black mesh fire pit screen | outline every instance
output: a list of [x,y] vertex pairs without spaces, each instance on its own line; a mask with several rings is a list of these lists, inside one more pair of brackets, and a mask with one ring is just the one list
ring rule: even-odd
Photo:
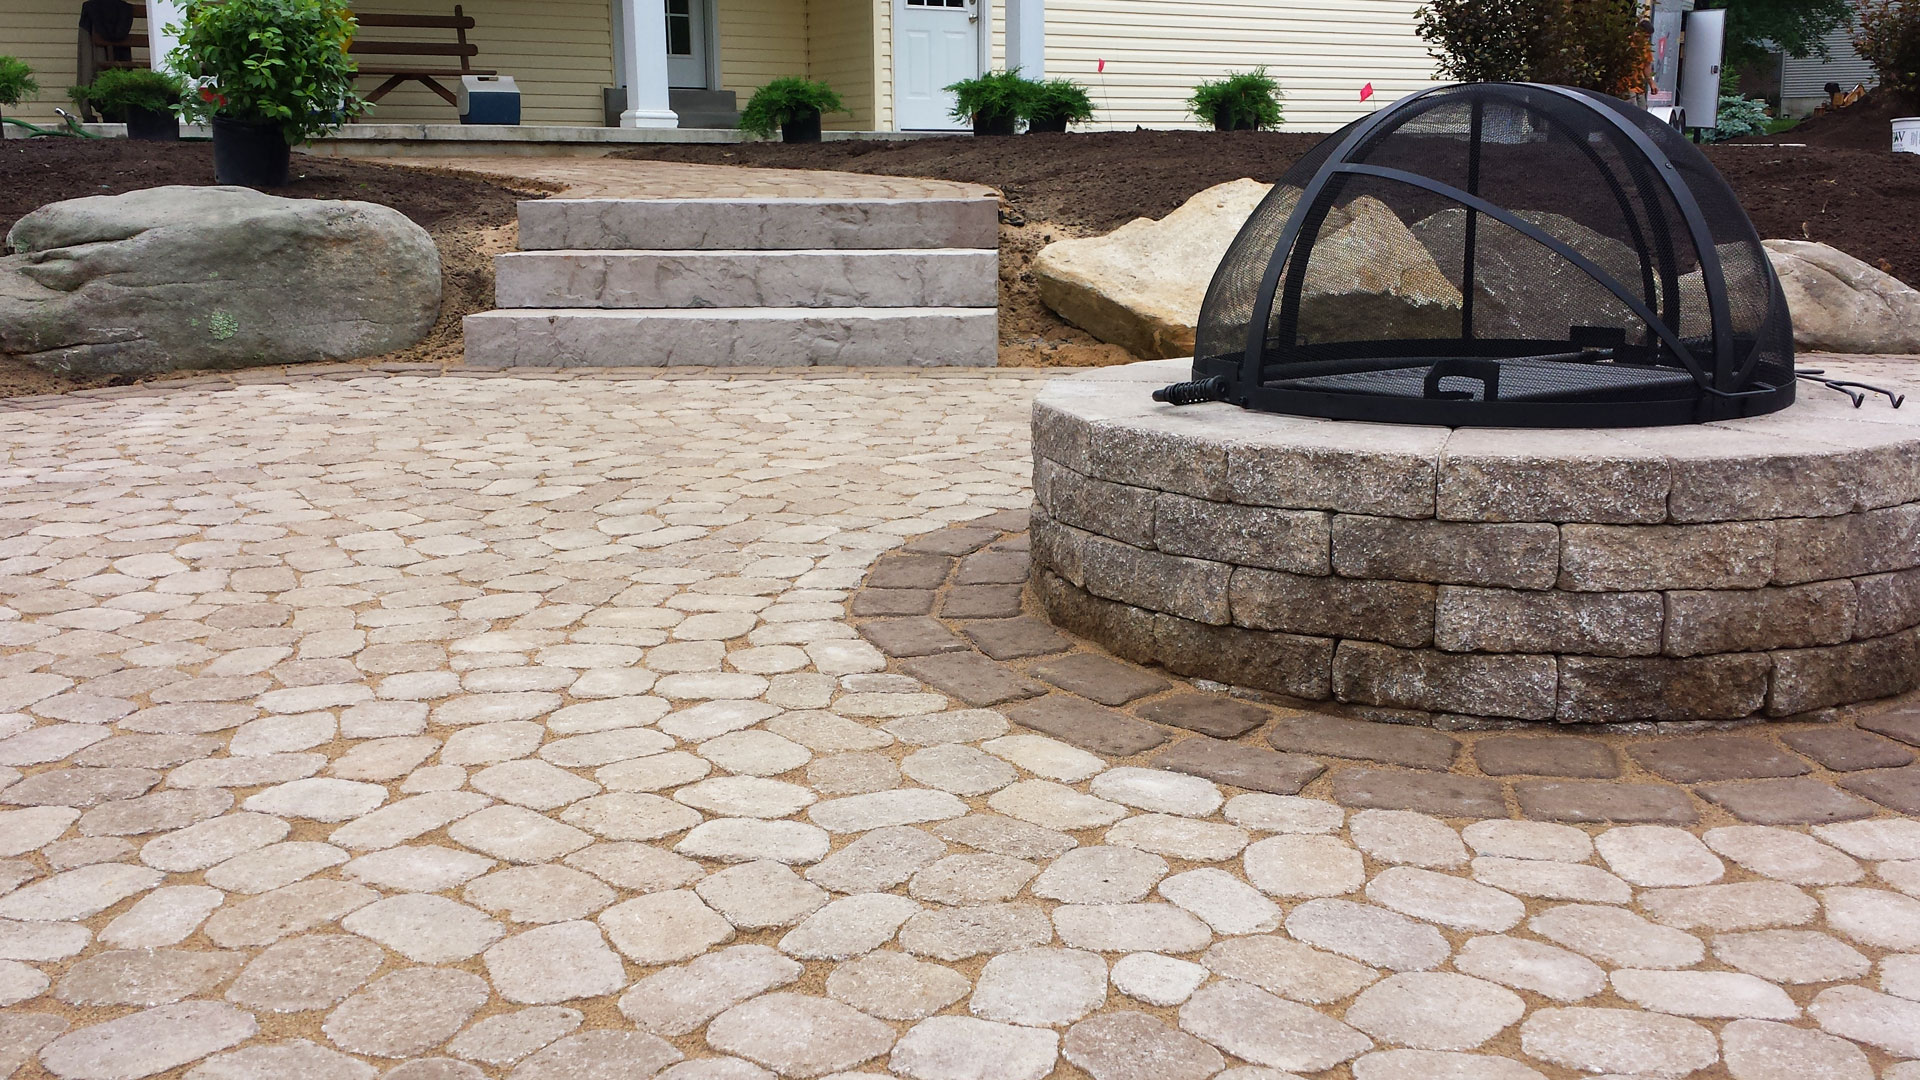
[[1795,387],[1791,326],[1781,288],[1755,230],[1726,183],[1693,145],[1638,107],[1603,95],[1558,86],[1495,83],[1446,86],[1415,94],[1330,136],[1287,172],[1242,228],[1215,274],[1198,319],[1194,382],[1159,391],[1158,401],[1227,400],[1253,409],[1345,419],[1452,425],[1537,426],[1634,426],[1699,422],[1768,413],[1791,404]]

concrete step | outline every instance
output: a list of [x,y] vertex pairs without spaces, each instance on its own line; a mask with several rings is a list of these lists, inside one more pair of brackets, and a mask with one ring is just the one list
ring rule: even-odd
[[607,309],[585,308],[501,309],[465,317],[465,361],[483,367],[838,366],[993,366],[997,361],[997,309],[990,307],[735,308],[705,309]]
[[822,198],[682,199],[554,198],[519,203],[519,247],[523,250],[768,250],[952,248],[997,249],[998,204],[994,198],[869,199]]
[[897,250],[693,251],[538,251],[496,256],[496,304],[502,308],[958,307],[991,307],[997,303],[997,251],[941,248]]

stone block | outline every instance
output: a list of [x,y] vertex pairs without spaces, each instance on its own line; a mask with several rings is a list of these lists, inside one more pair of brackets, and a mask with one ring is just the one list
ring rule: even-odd
[[889,657],[908,657],[963,650],[966,644],[935,620],[924,616],[915,617],[879,619],[864,622],[858,625],[859,633]]
[[1015,722],[1093,752],[1118,757],[1125,757],[1145,751],[1166,741],[1169,736],[1163,729],[1110,709],[1063,694],[1053,694],[1039,700],[1023,703],[1008,710],[1007,716]]
[[1773,662],[1772,685],[1765,708],[1770,716],[1787,716],[1836,705],[1892,696],[1910,690],[1920,681],[1920,636],[1912,630],[1881,638],[1816,649],[1784,650],[1769,654]]
[[1172,686],[1168,681],[1141,668],[1093,653],[1081,653],[1035,665],[1029,670],[1031,674],[1062,689],[1108,706],[1119,706],[1135,699],[1164,691]]
[[1207,738],[1190,738],[1177,743],[1151,759],[1154,767],[1196,776],[1248,790],[1287,795],[1295,794],[1324,770],[1324,766],[1311,758]]
[[[1219,694],[1184,693],[1137,707],[1137,714],[1150,721],[1181,728],[1219,739],[1234,739],[1262,726],[1274,715],[1266,709]],[[1330,642],[1327,647],[1330,659],[1331,649]]]
[[1008,667],[971,652],[957,652],[924,656],[904,661],[900,667],[910,675],[974,707],[983,707],[1043,694],[1047,688]]
[[997,301],[997,253],[981,249],[868,250],[739,251],[735,250],[623,251],[520,251],[495,257],[497,306],[507,308],[644,308],[914,306],[992,307]]
[[1232,499],[1236,503],[1414,518],[1434,517],[1436,461],[1449,429],[1442,428],[1344,423],[1299,419],[1284,425],[1276,424],[1270,437],[1245,436],[1228,447],[1228,478]]
[[1153,548],[1157,493],[1149,489],[1093,479],[1044,459],[1036,464],[1036,491],[1041,504],[1053,520],[1140,548]]
[[916,537],[902,546],[901,550],[908,553],[940,555],[954,557],[970,554],[997,538],[1000,534],[1000,529],[988,527],[959,527],[952,526]]
[[1911,816],[1920,815],[1920,766],[1908,766],[1903,768],[1859,773],[1842,778],[1839,782],[1841,787],[1879,803],[1901,814]]
[[1030,554],[1035,567],[1052,571],[1076,585],[1085,585],[1084,551],[1091,534],[1055,521],[1046,513],[1035,513],[1029,535],[1031,546]]
[[[1089,476],[1222,502],[1229,498],[1227,447],[1219,440],[1219,428],[1205,410],[1180,409],[1093,425],[1088,432],[1087,469]],[[1187,374],[1180,374],[1179,381],[1191,377]]]
[[1345,577],[1534,589],[1551,589],[1558,573],[1559,531],[1554,525],[1539,523],[1485,524],[1391,518],[1342,514],[1334,517],[1331,526],[1333,571]]
[[1861,638],[1880,637],[1920,625],[1920,569],[1905,570],[1856,578],[1857,600],[1855,635]]
[[919,307],[762,308],[758,307],[674,309],[502,308],[463,317],[465,362],[483,368],[896,366],[905,363],[918,367],[993,367],[997,356],[997,313],[995,308]]
[[1529,775],[1599,779],[1612,779],[1620,775],[1620,766],[1611,749],[1599,740],[1569,736],[1525,736],[1513,735],[1482,738],[1473,745],[1475,759],[1481,771],[1489,775]]
[[1741,820],[1763,825],[1817,824],[1866,818],[1876,813],[1873,805],[1836,788],[1826,781],[1809,778],[1793,778],[1744,781],[1701,785],[1697,790],[1701,796],[1725,808]]
[[1560,527],[1559,589],[1582,591],[1645,591],[1675,589],[1750,589],[1769,583],[1774,573],[1775,535],[1773,522],[1729,522],[1712,524],[1623,526],[1615,525],[1567,524]]
[[1874,712],[1856,717],[1855,724],[1859,727],[1900,741],[1912,746],[1920,747],[1920,710],[1910,704],[1887,712]]
[[994,585],[1020,585],[1028,579],[1031,566],[1030,556],[1026,552],[989,550],[976,553],[962,560],[954,580],[955,586]]
[[1740,590],[1674,591],[1667,594],[1666,637],[1665,653],[1673,657],[1838,644],[1854,637],[1857,592],[1852,582],[1841,580],[1796,586]]
[[1343,640],[1334,653],[1333,690],[1336,700],[1396,708],[1537,720],[1553,717],[1557,676],[1552,656],[1465,654],[1399,648],[1363,641]]
[[1733,425],[1693,425],[1684,430],[1664,431],[1655,436],[1637,432],[1630,436],[1668,450],[1672,479],[1668,519],[1678,523],[1816,517],[1845,513],[1854,508],[1856,456],[1835,445],[1790,435],[1783,431]]
[[849,606],[852,615],[866,617],[927,615],[932,609],[934,592],[924,589],[898,589],[864,588],[853,594]]
[[1568,653],[1610,656],[1656,655],[1661,648],[1664,607],[1660,593],[1590,593],[1441,586],[1437,595],[1434,645],[1449,652],[1524,653]]
[[1896,768],[1913,762],[1914,754],[1900,745],[1867,731],[1838,726],[1786,732],[1781,735],[1782,741],[1795,750],[1813,759],[1831,771],[1851,772],[1869,769]]
[[1405,810],[1445,817],[1480,819],[1503,817],[1508,813],[1499,783],[1485,778],[1446,774],[1420,773],[1378,768],[1352,768],[1334,774],[1332,790],[1334,800],[1348,807],[1371,809]]
[[1088,538],[1083,555],[1087,591],[1104,598],[1213,625],[1226,625],[1229,620],[1228,590],[1231,568],[1227,564],[1162,554],[1097,536]]
[[936,589],[943,585],[954,566],[954,560],[948,557],[920,555],[894,555],[883,558],[876,563],[866,582],[866,587],[886,589]]
[[1523,817],[1530,820],[1593,823],[1692,825],[1699,817],[1684,788],[1666,784],[1555,780],[1516,781],[1512,786]]
[[1664,779],[1680,783],[1802,776],[1812,770],[1807,762],[1763,739],[1730,735],[1705,736],[1642,742],[1630,747],[1627,752],[1636,762]]
[[1034,580],[1036,598],[1053,623],[1073,633],[1099,642],[1116,655],[1138,663],[1158,659],[1154,613],[1091,595],[1057,574],[1042,571],[1036,573]]
[[954,585],[940,604],[940,616],[950,619],[1000,619],[1018,617],[1022,611],[1023,588],[1017,585]]
[[522,250],[628,249],[649,250],[754,250],[991,248],[997,247],[997,201],[990,197],[977,198],[827,199],[797,198],[705,199],[548,199],[519,204],[519,245]]
[[1488,522],[1573,522],[1618,524],[1657,523],[1667,519],[1668,465],[1662,456],[1607,432],[1561,430],[1544,439],[1540,432],[1465,427],[1451,434],[1438,472],[1436,516],[1444,520]]
[[1310,714],[1281,720],[1274,725],[1266,741],[1279,750],[1363,760],[1442,772],[1450,768],[1461,743],[1448,735],[1425,727],[1349,720],[1318,714]]
[[1780,585],[1852,577],[1909,569],[1920,564],[1920,503],[1825,518],[1794,518],[1776,522],[1778,537],[1774,582]]
[[1292,510],[1207,501],[1164,492],[1157,497],[1153,527],[1153,546],[1166,553],[1309,575],[1326,575],[1329,571],[1328,513],[1310,510]]
[[1430,584],[1306,576],[1244,567],[1233,570],[1230,595],[1233,623],[1251,629],[1382,642],[1405,647],[1420,647],[1432,643],[1436,589]]
[[1737,719],[1757,713],[1766,701],[1768,677],[1772,663],[1766,654],[1729,654],[1681,659],[1562,656],[1555,717],[1563,722],[1602,722]]
[[1161,614],[1154,619],[1154,657],[1172,672],[1314,700],[1325,700],[1331,693],[1330,674],[1334,643],[1328,638],[1248,630],[1238,627],[1219,627]]
[[997,661],[1055,654],[1066,651],[1073,644],[1042,620],[1029,617],[1007,619],[970,621],[964,628],[967,636],[981,652]]

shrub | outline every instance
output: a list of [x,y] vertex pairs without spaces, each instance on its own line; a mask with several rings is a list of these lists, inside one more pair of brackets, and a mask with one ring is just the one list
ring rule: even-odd
[[846,111],[839,95],[828,84],[795,76],[788,76],[774,79],[756,91],[741,114],[738,126],[741,130],[764,136],[771,136],[777,128],[804,114],[815,111],[822,113]]
[[169,58],[176,70],[213,79],[185,98],[184,111],[196,118],[220,117],[243,123],[278,126],[289,144],[297,144],[338,127],[368,107],[353,87],[356,65],[346,52],[357,26],[351,15],[334,0],[188,0],[178,45]]
[[1263,130],[1283,123],[1279,86],[1263,65],[1248,72],[1229,73],[1225,79],[1203,83],[1196,87],[1188,102],[1191,112],[1202,120],[1230,128],[1250,127]]
[[1492,81],[1536,81],[1576,86],[1622,97],[1644,90],[1650,61],[1647,31],[1642,28],[1636,0],[1430,0],[1418,11],[1416,28],[1436,62],[1438,77],[1463,82]]
[[1873,66],[1884,86],[1897,91],[1920,92],[1920,0],[1856,0],[1856,32],[1854,43],[1857,52]]
[[1068,123],[1090,121],[1093,116],[1094,106],[1086,90],[1077,83],[1063,79],[1040,81],[1034,88],[1027,104],[1026,117],[1031,121],[1064,121]]
[[40,88],[32,75],[31,68],[24,62],[12,56],[0,55],[0,106],[11,106],[37,93]]
[[1771,119],[1762,101],[1742,96],[1722,93],[1718,102],[1716,127],[1704,135],[1710,141],[1722,141],[1748,135],[1768,132]]
[[1040,84],[1019,74],[1018,68],[997,72],[989,72],[975,78],[960,81],[943,88],[957,97],[951,113],[956,119],[972,121],[981,116],[1012,119],[1030,115],[1030,105]]
[[68,95],[76,104],[88,106],[102,115],[120,115],[131,108],[155,112],[172,112],[180,107],[183,90],[182,80],[168,72],[145,69],[107,69],[99,73],[91,84],[69,88]]

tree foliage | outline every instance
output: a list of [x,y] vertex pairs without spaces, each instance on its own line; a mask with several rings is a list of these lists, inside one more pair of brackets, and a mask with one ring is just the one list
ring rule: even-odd
[[1644,88],[1649,60],[1647,31],[1642,28],[1638,0],[1430,0],[1417,14],[1417,28],[1437,63],[1439,76],[1459,81],[1535,81],[1577,86],[1625,97]]
[[1826,56],[1823,38],[1835,29],[1845,24],[1851,15],[1851,0],[1703,0],[1701,8],[1724,8],[1727,12],[1726,55],[1729,66],[1756,61],[1773,51],[1783,51],[1795,57]]

